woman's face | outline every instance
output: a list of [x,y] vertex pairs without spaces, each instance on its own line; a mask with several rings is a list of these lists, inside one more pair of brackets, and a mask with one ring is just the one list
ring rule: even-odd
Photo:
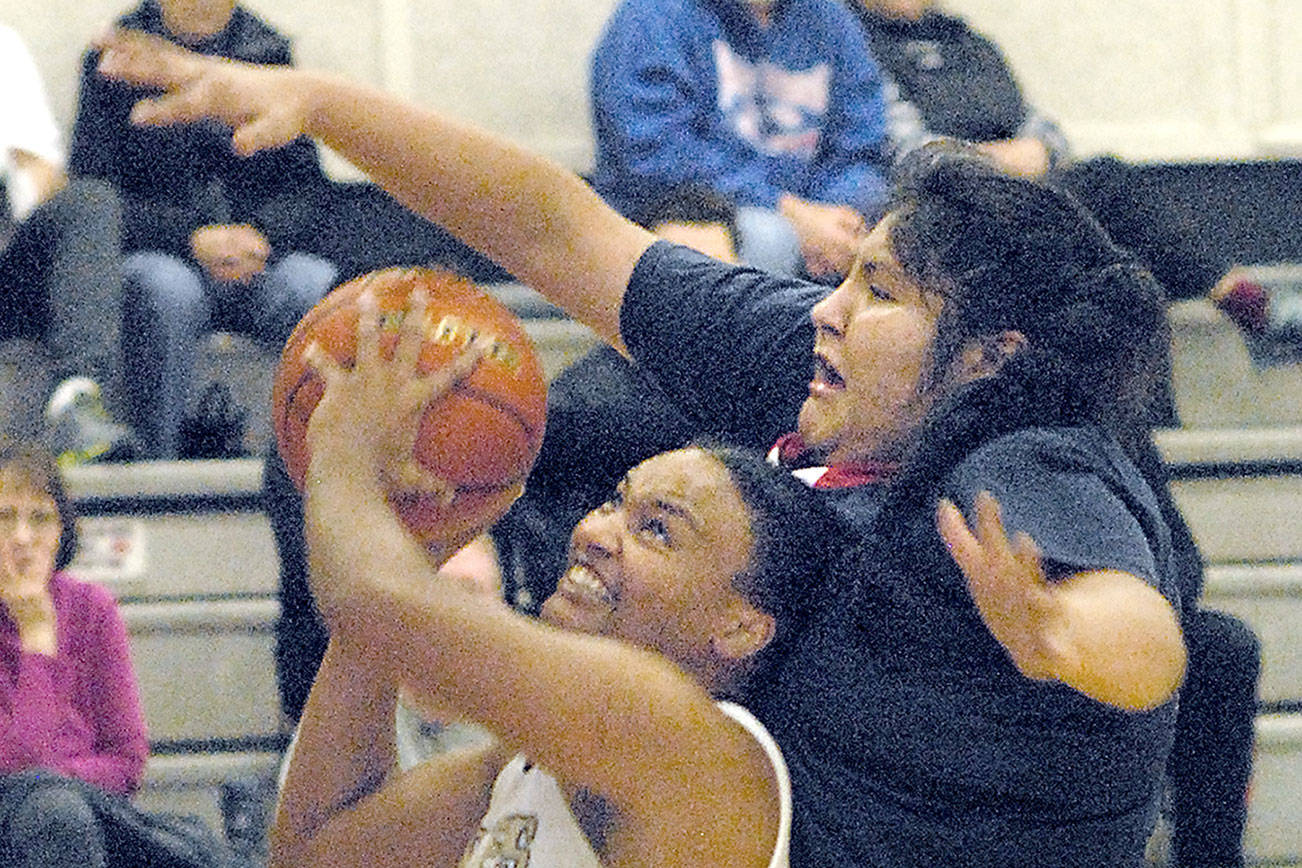
[[54,497],[9,473],[0,470],[0,582],[10,588],[37,588],[47,583],[53,572],[61,535],[61,523]]
[[891,216],[878,223],[863,241],[857,259],[844,282],[811,311],[815,326],[814,373],[797,426],[806,444],[831,463],[859,460],[897,460],[916,433],[938,390],[926,387],[942,301],[938,295],[925,291],[902,270],[890,243]]
[[659,651],[692,672],[709,660],[711,643],[725,624],[732,607],[748,605],[733,585],[734,577],[746,570],[754,548],[748,511],[723,465],[703,450],[689,448],[657,455],[632,469],[618,487],[615,497],[580,521],[571,536],[570,563],[555,592],[543,605],[542,618],[557,626],[617,638]]

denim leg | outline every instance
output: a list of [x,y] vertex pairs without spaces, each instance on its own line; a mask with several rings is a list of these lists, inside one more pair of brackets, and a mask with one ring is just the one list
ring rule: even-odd
[[738,250],[740,259],[747,264],[775,274],[794,276],[803,271],[803,261],[798,238],[789,221],[774,210],[752,206],[740,206],[737,213]]
[[121,309],[122,303],[120,261],[121,219],[117,196],[110,184],[94,179],[72,179],[67,186],[47,203],[51,220],[59,229],[53,236],[53,256],[47,280],[50,318],[47,339],[53,353],[77,366],[77,372],[96,378],[111,395],[121,387],[120,343]]
[[208,326],[211,305],[197,269],[174,255],[145,251],[126,257],[123,268],[124,315],[123,353],[129,375],[128,390],[130,396],[135,430],[143,441],[148,458],[177,459],[180,426],[185,416],[200,336]]
[[37,787],[17,805],[8,824],[8,846],[15,868],[72,868],[78,866],[101,868],[106,864],[106,846],[103,833],[91,807],[79,793],[71,789],[59,787]]
[[253,297],[248,301],[253,307],[254,316],[250,319],[249,336],[275,349],[280,348],[304,314],[334,287],[338,273],[337,266],[324,259],[307,253],[290,253],[272,265],[255,283]]

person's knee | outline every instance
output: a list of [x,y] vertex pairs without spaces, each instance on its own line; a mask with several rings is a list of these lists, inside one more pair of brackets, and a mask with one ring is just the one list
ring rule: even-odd
[[103,851],[103,834],[94,810],[85,797],[73,788],[58,786],[38,786],[29,793],[13,811],[8,825],[9,841],[13,853],[25,854],[28,861],[18,863],[36,865],[73,864],[60,862],[63,853],[90,859],[86,864],[97,864],[92,855]]
[[315,255],[297,252],[286,255],[275,267],[277,278],[292,296],[309,307],[319,301],[334,285],[338,276],[338,268],[331,262]]
[[123,264],[124,289],[129,312],[142,308],[154,316],[194,318],[205,304],[206,298],[200,277],[194,268],[178,257],[159,252],[137,252],[126,257]]
[[1259,638],[1247,624],[1238,618],[1223,612],[1212,610],[1200,610],[1186,627],[1186,640],[1189,650],[1191,668],[1214,671],[1223,679],[1228,673],[1237,673],[1241,679],[1249,679],[1255,684],[1260,672],[1261,662],[1261,648]]
[[803,262],[799,240],[789,221],[776,211],[752,206],[738,207],[737,217],[738,253],[744,263],[773,273],[795,275],[800,271]]

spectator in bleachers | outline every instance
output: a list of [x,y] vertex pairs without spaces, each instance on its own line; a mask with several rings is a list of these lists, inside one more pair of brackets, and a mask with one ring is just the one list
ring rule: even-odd
[[[1,853],[7,866],[103,866],[107,844],[94,809],[106,792],[123,801],[140,785],[149,747],[124,625],[111,592],[63,572],[76,550],[77,536],[73,516],[53,456],[42,447],[20,441],[0,440],[0,776]],[[74,779],[85,786],[62,786],[55,779]]]
[[1051,187],[1010,175],[968,149],[930,148],[916,153],[883,218],[862,241],[856,266],[837,290],[727,264],[660,240],[606,208],[572,173],[477,129],[333,76],[218,64],[126,33],[106,38],[105,73],[164,85],[169,92],[136,108],[139,123],[164,124],[213,116],[237,125],[233,141],[243,150],[274,147],[304,132],[319,136],[382,182],[394,195],[482,250],[655,372],[663,386],[713,414],[714,429],[761,444],[798,425],[802,438],[783,437],[777,458],[811,480],[849,525],[826,546],[838,555],[837,568],[811,599],[817,610],[764,687],[765,720],[783,746],[798,795],[791,849],[798,864],[1138,864],[1154,818],[1184,664],[1168,535],[1153,496],[1115,437],[1135,427],[1166,319],[1161,294],[1150,274],[1116,246],[1076,202]]
[[12,420],[14,426],[33,434],[42,427],[39,410],[44,410],[50,443],[62,463],[130,458],[135,452],[132,434],[103,408],[106,400],[116,408],[124,406],[119,351],[121,284],[119,273],[120,226],[117,200],[111,188],[99,181],[66,177],[61,139],[33,58],[17,32],[0,23],[0,213],[0,341],[21,338],[42,344],[56,384],[42,408],[20,407],[25,418]]
[[[1201,262],[1196,242],[1182,232],[1176,217],[1161,213],[1167,202],[1156,192],[1130,182],[1126,165],[1110,158],[1072,165],[1064,137],[1053,122],[1027,102],[999,49],[958,17],[942,13],[936,0],[850,0],[864,23],[873,52],[887,81],[891,140],[897,158],[942,135],[969,140],[1014,173],[1052,178],[1083,199],[1121,246],[1129,246],[1152,267],[1167,289],[1182,297],[1206,293],[1224,265]],[[1189,655],[1171,764],[1175,827],[1172,845],[1177,865],[1241,865],[1242,838],[1246,817],[1246,792],[1251,772],[1260,644],[1249,627],[1239,619],[1198,606],[1204,580],[1201,556],[1168,491],[1167,473],[1147,437],[1135,445],[1139,466],[1158,495],[1176,546],[1181,593],[1181,613]],[[1154,422],[1176,424],[1169,388],[1155,398]],[[1227,296],[1237,282],[1224,278],[1218,285],[1219,296]],[[1239,290],[1239,302],[1253,295],[1249,285]]]
[[944,13],[938,0],[846,0],[863,22],[871,51],[886,82],[890,148],[896,160],[923,143],[942,136],[972,142],[1011,171],[1048,179],[1068,189],[1090,209],[1117,243],[1133,251],[1155,274],[1171,299],[1204,297],[1231,264],[1205,252],[1193,230],[1196,215],[1182,211],[1175,199],[1145,181],[1134,166],[1108,156],[1075,162],[1065,136],[1052,119],[1027,99],[999,48],[959,17]]
[[594,185],[618,209],[631,213],[628,193],[646,184],[658,187],[697,182],[737,201],[739,245],[742,261],[777,273],[804,273],[830,280],[847,268],[865,225],[878,217],[887,192],[883,174],[884,120],[880,78],[847,11],[832,0],[623,0],[610,18],[592,57],[591,94],[597,149]]
[[[95,72],[98,54],[91,50],[84,59],[70,161],[73,174],[109,181],[122,197],[125,249],[123,351],[130,377],[133,420],[150,458],[182,458],[181,432],[194,386],[192,382],[201,336],[212,329],[243,333],[277,349],[303,314],[335,284],[337,269],[331,262],[301,251],[303,233],[308,231],[329,188],[314,143],[304,138],[271,152],[243,158],[231,150],[227,131],[208,123],[150,131],[132,125],[128,116],[132,105],[149,91],[101,79]],[[203,53],[252,62],[291,65],[290,41],[233,0],[146,0],[117,20],[120,25],[148,32]]]
[[[784,762],[763,727],[740,704],[796,629],[827,552],[817,499],[804,486],[754,453],[695,446],[654,457],[628,472],[612,499],[573,528],[568,570],[543,608],[544,624],[513,613],[499,602],[439,582],[426,549],[401,526],[379,482],[397,472],[388,456],[408,455],[415,429],[404,421],[453,377],[429,376],[419,395],[412,388],[414,356],[399,349],[388,362],[361,350],[351,371],[321,361],[328,384],[309,429],[312,458],[305,506],[315,589],[333,636],[299,731],[273,836],[273,864],[287,866],[528,865],[586,868],[603,864],[785,866],[790,807]],[[502,739],[422,763],[401,776],[393,774],[394,713],[398,684],[432,704],[480,721]],[[359,346],[378,342],[379,316],[373,308],[359,326]],[[419,342],[419,329],[408,326],[401,340]],[[376,557],[357,558],[359,538]]]

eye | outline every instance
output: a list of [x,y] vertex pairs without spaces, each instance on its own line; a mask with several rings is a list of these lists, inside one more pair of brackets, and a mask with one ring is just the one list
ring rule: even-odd
[[894,296],[890,290],[875,282],[868,283],[868,293],[874,300],[890,302],[894,300]]
[[672,545],[672,536],[668,524],[661,518],[657,516],[636,516],[631,523],[631,531],[640,537],[651,540],[662,545]]
[[59,519],[57,512],[53,510],[39,510],[32,513],[30,520],[34,526],[43,527],[49,527],[57,523]]

